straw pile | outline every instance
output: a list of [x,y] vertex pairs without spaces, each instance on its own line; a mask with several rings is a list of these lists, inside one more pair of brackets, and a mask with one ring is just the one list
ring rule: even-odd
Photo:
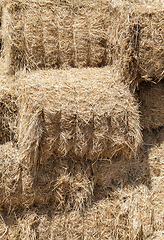
[[3,28],[3,40],[6,46],[4,48],[4,54],[8,67],[8,71],[11,73],[24,68],[28,70],[33,69],[68,67],[72,66],[76,67],[85,66],[89,66],[93,67],[98,66],[102,66],[106,64],[106,39],[107,39],[104,28],[104,16],[101,7],[100,1],[91,1],[90,5],[83,3],[60,2],[48,1],[20,1],[12,0],[3,8],[3,20],[2,24]]
[[164,97],[164,82],[162,81],[161,80],[158,84],[150,83],[146,83],[144,82],[139,85],[138,97],[140,102],[141,102],[140,107],[140,111],[142,112],[141,121],[141,125],[144,126],[142,127],[150,130],[153,129],[157,129],[163,126],[164,124],[164,109],[163,105]]
[[89,69],[75,69],[69,70],[39,71],[26,76],[21,75],[17,78],[18,94],[20,103],[18,131],[19,139],[18,143],[22,159],[28,160],[32,167],[36,167],[39,162],[43,164],[53,154],[58,157],[67,157],[73,159],[89,159],[93,161],[97,159],[107,159],[111,160],[114,157],[120,158],[129,157],[135,155],[141,140],[139,117],[137,104],[131,94],[121,82],[119,74],[112,69],[108,68],[98,69]]

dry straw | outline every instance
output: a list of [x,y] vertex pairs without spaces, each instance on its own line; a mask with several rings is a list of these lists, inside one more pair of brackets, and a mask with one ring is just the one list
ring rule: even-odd
[[[50,217],[45,210],[41,213],[38,214],[36,210],[29,211],[21,217],[19,217],[15,225],[15,229],[10,228],[8,232],[8,236],[12,236],[16,239],[18,236],[22,239],[26,239],[31,237],[31,239],[56,239],[56,238],[61,240],[68,239],[119,239],[123,240],[126,239],[132,240],[145,239],[152,239],[156,236],[163,236],[163,225],[156,225],[155,215],[153,209],[159,207],[152,203],[152,196],[148,189],[144,186],[137,187],[139,188],[128,190],[120,190],[110,198],[99,201],[93,205],[93,207],[82,213],[78,211],[74,211],[64,214],[54,214]],[[162,221],[162,216],[157,218]]]
[[107,40],[104,27],[104,18],[101,1],[92,1],[89,3],[70,2],[54,1],[9,1],[3,8],[3,16],[2,27],[4,46],[4,51],[3,51],[6,61],[8,72],[13,73],[18,70],[24,68],[28,70],[33,69],[68,67],[72,66],[76,67],[85,66],[102,66],[106,64],[106,38]]
[[[93,198],[94,185],[99,181],[97,177],[93,178],[93,170],[97,175],[96,162],[106,161],[109,163],[115,159],[126,162],[126,160],[135,155],[141,142],[141,137],[138,106],[131,93],[127,90],[125,85],[121,82],[120,75],[111,68],[98,69],[94,68],[84,69],[37,71],[28,75],[20,73],[15,77],[15,81],[8,88],[8,93],[10,97],[6,109],[9,122],[8,132],[15,134],[15,141],[18,141],[18,149],[7,145],[2,146],[4,152],[1,171],[2,175],[1,182],[1,188],[3,193],[1,197],[1,205],[10,212],[21,206],[26,208],[34,205],[39,206],[51,204],[57,209],[61,211],[84,209],[92,204]],[[108,186],[103,179],[102,185],[104,189]],[[12,104],[16,107],[16,111],[11,108]],[[2,108],[3,115],[4,117],[4,108]],[[9,127],[13,124],[14,129]],[[111,167],[104,167],[109,170]],[[5,104],[4,98],[2,103]],[[14,100],[13,96],[17,96]]]
[[164,82],[162,81],[161,80],[158,84],[150,83],[141,83],[139,86],[138,96],[140,103],[141,101],[140,107],[140,111],[142,112],[141,121],[141,125],[144,126],[142,127],[150,130],[153,129],[157,129],[163,126],[164,124],[164,111],[163,107],[164,95]]
[[[147,156],[145,155],[139,157],[146,165],[146,160],[150,166],[150,176],[142,176],[148,180],[151,176],[151,188],[147,187],[144,182],[137,185],[137,180],[135,187],[130,184],[121,188],[116,184],[114,189],[112,191],[108,188],[104,189],[102,185],[98,185],[106,192],[108,192],[108,198],[100,195],[94,199],[95,201],[92,206],[81,211],[73,209],[71,211],[57,212],[56,208],[51,207],[39,209],[30,209],[21,214],[17,214],[17,219],[14,214],[14,225],[8,225],[8,232],[6,235],[6,239],[10,238],[15,239],[19,238],[24,239],[30,238],[34,239],[65,239],[120,239],[138,240],[139,239],[162,239],[164,230],[163,219],[164,214],[163,189],[163,175],[164,171],[163,164],[163,134],[164,128],[158,134],[154,133],[147,133],[145,137],[145,144]],[[128,180],[129,184],[131,180],[130,178],[134,178],[136,173],[131,168],[131,176]],[[111,168],[111,172],[108,171],[108,176],[115,173]],[[137,170],[142,165],[138,162],[139,167],[135,166]],[[147,146],[151,146],[149,152]],[[75,173],[80,172],[76,168]],[[45,196],[42,193],[42,198]],[[129,172],[128,168],[125,169]],[[120,171],[118,167],[118,172]]]
[[0,76],[1,83],[0,84],[0,143],[4,143],[11,140],[16,139],[16,131],[17,115],[17,111],[16,96],[14,92],[14,89],[12,89],[12,82],[8,77],[9,84],[6,84],[6,77],[2,76]]
[[139,145],[141,141],[141,137],[138,107],[133,97],[126,87],[121,81],[119,74],[110,68],[98,69],[94,68],[87,69],[57,70],[33,72],[26,76],[21,75],[17,77],[16,84],[18,87],[18,93],[20,99],[18,131],[19,139],[18,143],[22,159],[29,159],[30,165],[36,167],[37,163],[46,163],[46,159],[53,154],[60,157],[79,158],[79,159],[86,158],[94,161],[97,159],[111,159],[117,156],[118,158],[129,157],[136,154]]
[[50,206],[58,211],[82,210],[90,206],[92,202],[94,185],[92,178],[91,167],[91,163],[86,161],[82,163],[78,161],[76,163],[66,159],[63,160],[51,157],[45,166],[40,165],[37,170],[37,174],[33,175],[28,162],[21,163],[19,160],[19,152],[17,148],[13,146],[11,142],[9,142],[0,146],[0,193],[0,208],[5,209],[9,214],[20,209],[21,208],[26,209],[35,205],[39,208]]
[[[119,63],[124,73],[124,77],[125,81],[130,83],[135,86],[141,81],[145,80],[158,82],[163,78],[164,74],[164,43],[163,39],[164,31],[163,24],[164,26],[164,11],[162,5],[156,3],[148,5],[126,5],[116,6],[114,11],[110,14],[111,17],[107,29],[108,41],[111,47],[112,55],[112,60]],[[115,22],[112,26],[111,22]]]

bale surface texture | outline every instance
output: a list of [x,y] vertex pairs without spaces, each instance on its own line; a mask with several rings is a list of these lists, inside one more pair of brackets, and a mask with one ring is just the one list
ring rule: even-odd
[[[13,139],[16,138],[16,134],[17,114],[18,109],[17,108],[16,97],[15,92],[13,87],[12,89],[13,84],[10,78],[5,78],[5,76],[0,76],[0,82],[1,80],[0,87],[0,142],[1,144],[11,140],[15,140]],[[6,79],[9,82],[7,83],[6,84]]]
[[37,168],[37,172],[33,173],[28,162],[20,162],[19,151],[11,142],[7,142],[7,143],[0,145],[0,210],[5,209],[9,214],[20,209],[27,209],[35,205],[36,207],[40,208],[50,206],[60,212],[74,210],[82,210],[90,206],[93,200],[93,192],[94,184],[92,179],[93,177],[91,171],[91,162],[88,161],[84,162],[77,161],[76,163],[72,162],[68,159],[63,159],[63,160],[51,157],[48,161],[46,165],[41,165]]
[[18,134],[19,138],[18,145],[23,158],[29,158],[32,165],[38,162],[45,162],[53,153],[60,157],[81,158],[86,158],[94,161],[97,159],[111,159],[116,156],[120,158],[134,156],[141,141],[140,123],[139,119],[138,106],[135,100],[127,88],[121,81],[119,74],[110,68],[97,69],[91,68],[86,69],[74,69],[65,71],[61,70],[42,71],[34,72],[26,76],[21,75],[17,78],[16,83],[18,91],[20,105],[19,112]]
[[141,123],[142,127],[150,130],[153,129],[157,129],[163,126],[164,124],[164,108],[163,104],[164,100],[164,81],[160,81],[160,82],[156,84],[154,83],[148,83],[144,82],[139,85],[139,87],[138,98],[141,103],[140,106],[140,111],[142,112],[141,117]]
[[91,1],[91,3],[79,2],[75,2],[53,1],[10,1],[4,8],[4,20],[2,26],[5,44],[4,53],[9,70],[12,73],[20,69],[37,69],[67,67],[79,67],[88,66],[93,67],[106,65],[106,42],[107,38],[105,33],[104,24],[104,15],[101,6],[104,4],[99,1]]
[[164,76],[164,20],[164,9],[161,5],[157,4],[153,4],[146,6],[138,5],[134,5],[128,6],[118,6],[110,13],[110,17],[107,24],[107,31],[109,47],[109,51],[111,51],[112,60],[114,63],[117,62],[123,71],[125,81],[135,86],[141,81],[147,80],[159,82]]

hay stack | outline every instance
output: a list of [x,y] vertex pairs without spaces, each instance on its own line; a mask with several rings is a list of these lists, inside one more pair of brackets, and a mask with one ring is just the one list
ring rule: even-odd
[[100,69],[89,69],[77,70],[74,69],[65,71],[60,70],[48,71],[39,71],[26,76],[19,76],[16,83],[18,86],[18,94],[20,98],[19,124],[18,131],[19,139],[18,143],[20,151],[22,155],[22,159],[29,159],[31,166],[36,166],[38,162],[43,163],[53,154],[59,157],[66,157],[79,159],[86,158],[94,161],[99,158],[108,159],[112,159],[115,155],[121,158],[136,154],[137,149],[141,141],[139,117],[137,104],[131,94],[121,82],[118,73],[113,70],[108,68]]
[[91,5],[79,3],[66,2],[42,1],[26,1],[24,2],[14,0],[5,5],[3,12],[3,40],[6,47],[4,47],[4,54],[9,72],[11,73],[24,68],[28,70],[33,69],[68,67],[72,66],[76,67],[85,66],[90,66],[94,67],[98,66],[102,66],[106,64],[106,42],[107,38],[105,33],[104,24],[104,16],[100,6],[104,4],[99,5],[100,1],[91,1]]
[[141,121],[141,125],[144,126],[142,127],[150,130],[153,129],[157,129],[163,126],[164,124],[164,109],[163,105],[164,99],[164,82],[162,81],[161,80],[158,84],[150,83],[144,83],[144,82],[139,85],[138,97],[140,102],[141,102],[140,107],[140,111],[142,112]]

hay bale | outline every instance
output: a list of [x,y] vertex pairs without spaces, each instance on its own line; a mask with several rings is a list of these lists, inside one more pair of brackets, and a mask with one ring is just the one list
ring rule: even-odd
[[110,59],[109,63],[113,63],[123,71],[124,79],[125,82],[129,83],[132,87],[136,87],[140,81],[145,81],[145,80],[158,82],[160,80],[164,77],[164,46],[163,39],[164,31],[163,27],[164,15],[164,5],[156,2],[151,2],[144,3],[143,1],[135,3],[128,3],[128,1],[111,1],[111,6],[108,12],[105,22],[105,29],[108,38],[107,42],[108,56]]
[[83,163],[79,162],[74,163],[68,160],[55,159],[51,157],[44,166],[39,166],[35,175],[31,170],[28,161],[22,163],[19,160],[19,150],[10,142],[0,145],[0,208],[5,209],[8,213],[16,211],[20,208],[26,209],[35,205],[39,208],[43,206],[51,206],[55,209],[63,212],[73,210],[82,210],[91,205],[93,196],[93,188],[94,188],[91,171],[91,163],[87,162],[87,161]]
[[[29,237],[34,238],[37,234],[39,239],[48,239],[48,238],[65,240],[64,239],[101,239],[124,239],[135,240],[143,238],[144,239],[153,235],[154,232],[152,218],[153,207],[151,204],[151,197],[148,189],[144,186],[139,186],[141,187],[131,190],[124,190],[116,192],[111,198],[107,198],[97,202],[90,208],[83,212],[73,211],[61,214],[53,212],[51,208],[48,211],[52,213],[51,217],[47,214],[45,210],[40,213],[35,209],[27,211],[23,216],[19,217],[15,226],[15,238],[21,235],[21,239],[25,239]],[[11,231],[9,228],[9,234]]]
[[158,84],[150,83],[146,83],[144,82],[139,85],[138,97],[140,102],[141,102],[140,107],[140,111],[142,112],[141,119],[141,123],[142,127],[150,130],[153,129],[157,129],[163,126],[164,124],[164,110],[163,106],[164,96],[164,82],[162,81],[161,80]]
[[119,27],[118,32],[118,41],[120,45],[120,54],[124,74],[126,81],[129,81],[133,86],[138,84],[138,82],[145,80],[159,82],[164,76],[164,43],[163,39],[164,31],[163,25],[164,19],[164,11],[161,7],[154,5],[143,8],[144,7],[132,8],[128,9],[127,17],[123,20]]
[[70,157],[71,159],[78,158],[80,159],[85,158],[95,161],[97,159],[111,159],[115,156],[125,157],[135,155],[138,147],[141,141],[140,125],[139,121],[138,106],[131,94],[120,80],[119,74],[113,70],[108,68],[100,69],[91,69],[87,69],[75,70],[75,69],[64,71],[60,70],[48,71],[39,71],[26,76],[20,75],[15,83],[18,85],[18,94],[20,97],[20,105],[18,131],[19,139],[18,143],[20,151],[22,155],[22,159],[29,159],[31,166],[36,166],[38,162],[43,163],[53,154],[60,157]]
[[31,1],[25,2],[13,0],[8,3],[4,8],[3,35],[4,33],[3,41],[8,46],[4,48],[4,55],[8,64],[8,68],[11,73],[24,68],[28,70],[33,69],[68,67],[72,66],[76,67],[85,66],[90,66],[94,67],[98,66],[102,66],[106,64],[106,38],[107,40],[104,27],[104,16],[100,6],[98,6],[99,1],[92,2],[90,6],[84,3],[83,4],[70,2],[39,1]]

